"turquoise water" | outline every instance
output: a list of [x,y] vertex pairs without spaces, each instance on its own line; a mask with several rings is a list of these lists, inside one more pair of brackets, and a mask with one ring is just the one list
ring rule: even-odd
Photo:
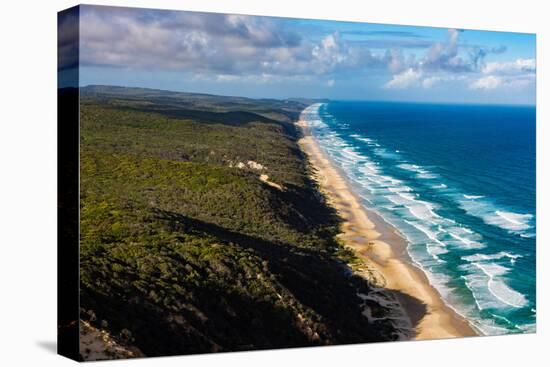
[[534,332],[536,318],[535,269],[536,237],[535,108],[522,106],[446,105],[382,102],[342,102],[311,105],[305,114],[313,135],[325,151],[342,170],[355,191],[369,209],[373,209],[403,234],[409,242],[408,252],[417,266],[421,267],[449,305],[472,322],[480,332],[487,335]]

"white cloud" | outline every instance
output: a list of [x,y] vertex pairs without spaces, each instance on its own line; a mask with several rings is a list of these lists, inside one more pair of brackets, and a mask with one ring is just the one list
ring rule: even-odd
[[306,75],[330,75],[343,71],[360,72],[371,67],[384,67],[388,61],[383,54],[373,55],[369,49],[342,39],[338,33],[327,34],[322,40],[309,39],[290,27],[284,27],[272,18],[209,13],[169,12],[138,9],[126,9],[85,6],[81,12],[81,63],[87,66],[102,66],[152,70],[167,70],[219,75],[221,81],[230,81],[230,75],[237,76],[256,75],[265,79],[265,75],[291,76]]
[[211,73],[195,73],[192,78],[193,81],[224,82],[229,82],[263,84],[292,83],[296,83],[310,82],[313,77],[306,75],[278,75],[265,73],[257,74],[236,75],[232,74],[220,74],[214,75]]
[[514,61],[506,62],[489,62],[482,68],[482,75],[486,75],[475,80],[470,83],[470,89],[485,90],[491,90],[499,88],[514,88],[519,89],[527,87],[535,83],[536,75],[536,59],[523,59],[519,58]]
[[483,73],[488,74],[508,74],[506,75],[514,74],[531,73],[535,73],[536,69],[536,59],[521,59],[521,58],[511,62],[490,62],[486,64],[482,71]]
[[477,68],[478,60],[475,55],[471,55],[469,59],[465,59],[459,55],[459,50],[458,43],[460,31],[455,29],[448,29],[448,39],[446,43],[439,42],[434,44],[420,62],[420,66],[423,70],[430,71],[466,72],[473,71]]
[[435,42],[424,40],[430,48],[417,55],[411,50],[397,47],[384,51],[371,51],[367,45],[337,32],[319,37],[310,37],[299,28],[273,18],[209,13],[176,12],[85,6],[81,9],[80,46],[81,65],[148,70],[165,70],[187,73],[186,77],[229,83],[276,83],[308,80],[334,87],[336,81],[347,83],[340,75],[367,78],[370,73],[387,77],[383,87],[389,89],[403,89],[411,87],[433,88],[446,82],[445,88],[469,88],[473,90],[488,90],[506,87],[522,88],[534,84],[536,65],[535,59],[519,59],[507,62],[486,62],[487,55],[505,52],[507,47],[488,48],[481,46],[466,46],[460,41],[461,30],[449,29],[446,41]]
[[435,84],[439,83],[442,79],[441,77],[433,76],[434,77],[429,77],[424,79],[422,82],[422,86],[427,89],[428,89],[432,88]]
[[488,75],[490,76],[483,77],[476,80],[470,84],[470,88],[472,89],[476,89],[487,90],[494,89],[502,85],[504,80],[500,77],[492,75]]
[[522,89],[534,84],[535,80],[535,76],[503,76],[489,75],[475,80],[469,85],[470,89],[485,90],[493,90],[498,88],[517,89]]
[[[401,50],[392,50],[387,52],[385,58],[389,71],[393,74],[392,79],[385,84],[385,88],[401,89],[416,85],[419,80],[423,88],[428,89],[433,88],[436,84],[470,80],[481,73],[482,68],[509,68],[513,67],[521,72],[525,72],[531,67],[531,63],[518,61],[510,65],[485,65],[485,59],[487,55],[505,52],[506,47],[489,48],[477,46],[473,47],[469,53],[465,52],[459,41],[461,30],[449,29],[447,41],[434,43],[424,55],[416,59],[414,54],[409,54],[406,59]],[[486,80],[482,80],[477,83],[472,83],[471,89],[481,89],[496,88],[499,81],[493,77]]]
[[393,76],[391,80],[385,84],[385,88],[390,89],[403,89],[408,87],[416,83],[420,79],[422,75],[419,71],[410,68],[405,71],[399,74]]
[[404,58],[403,52],[399,49],[391,49],[391,50],[387,52],[387,56],[388,60],[389,60],[388,65],[389,70],[393,73],[398,73],[403,71],[406,67],[405,56]]
[[462,81],[467,79],[467,76],[463,75],[447,74],[440,74],[442,75],[429,76],[422,80],[422,85],[425,89],[429,89],[433,87],[437,84],[448,82],[458,81]]

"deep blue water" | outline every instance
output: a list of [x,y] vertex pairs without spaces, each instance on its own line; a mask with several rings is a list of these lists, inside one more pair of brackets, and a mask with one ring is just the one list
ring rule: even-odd
[[536,210],[536,155],[535,150],[536,133],[535,108],[523,106],[454,105],[381,102],[342,102],[311,105],[306,114],[314,136],[326,152],[341,169],[367,207],[376,211],[408,239],[411,259],[426,272],[430,280],[450,305],[467,318],[484,334],[495,334],[534,331],[536,318],[535,274]]

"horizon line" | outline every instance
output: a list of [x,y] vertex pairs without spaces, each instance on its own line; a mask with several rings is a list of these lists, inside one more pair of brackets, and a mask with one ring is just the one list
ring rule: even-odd
[[453,105],[466,105],[509,106],[536,107],[536,103],[518,103],[480,102],[448,101],[423,101],[411,100],[381,99],[344,98],[314,97],[300,97],[294,96],[282,98],[268,97],[252,97],[243,95],[221,94],[184,90],[176,90],[157,88],[138,86],[106,84],[89,84],[81,86],[77,88],[98,87],[131,88],[176,93],[183,93],[214,96],[225,97],[244,98],[254,100],[259,100],[266,99],[282,101],[289,100],[298,100],[302,99],[319,101],[317,100],[326,100],[330,102],[374,102],[397,103],[426,104]]

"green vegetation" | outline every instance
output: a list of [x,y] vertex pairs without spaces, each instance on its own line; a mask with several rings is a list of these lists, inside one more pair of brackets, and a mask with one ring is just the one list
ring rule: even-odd
[[[129,341],[148,356],[361,342],[387,340],[391,325],[371,327],[362,315],[357,291],[367,291],[368,285],[361,279],[350,275],[346,262],[353,262],[353,255],[341,247],[335,238],[339,226],[338,217],[326,203],[309,177],[307,162],[297,145],[298,132],[292,123],[305,105],[300,101],[257,100],[113,87],[89,87],[81,89],[81,316],[96,326]],[[262,173],[281,186],[283,190],[267,185],[258,178]]]

